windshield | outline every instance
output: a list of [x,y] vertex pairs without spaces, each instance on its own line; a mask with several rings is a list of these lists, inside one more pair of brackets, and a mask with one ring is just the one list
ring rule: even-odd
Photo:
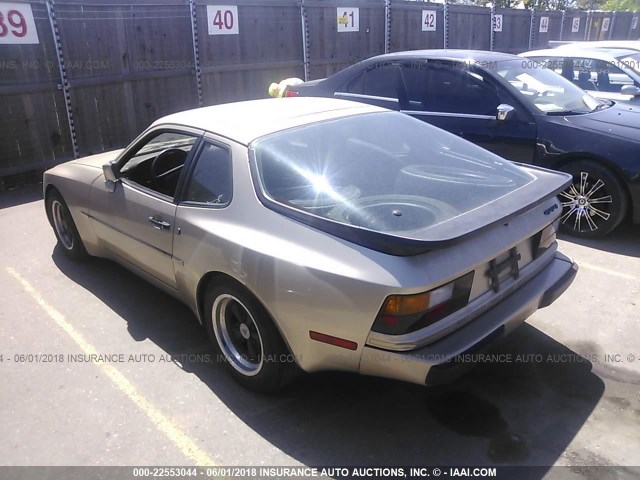
[[633,54],[629,55],[625,55],[617,58],[618,61],[637,74],[640,75],[640,52]]
[[532,59],[501,61],[497,66],[497,73],[506,80],[522,99],[538,111],[549,114],[573,114],[590,113],[604,103],[595,99],[576,86],[572,82],[550,70],[545,63],[539,63]]
[[268,200],[292,209],[345,225],[386,233],[398,234],[418,231],[469,214],[479,207],[511,193],[534,180],[533,176],[515,165],[454,135],[398,112],[380,112],[341,118],[278,132],[254,141],[250,146],[257,174],[258,187]]

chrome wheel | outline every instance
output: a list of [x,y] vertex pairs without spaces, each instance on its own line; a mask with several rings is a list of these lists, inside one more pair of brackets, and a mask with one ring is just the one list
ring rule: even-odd
[[578,232],[590,231],[595,232],[604,225],[611,218],[613,199],[603,180],[592,175],[585,171],[581,171],[579,181],[576,177],[573,184],[559,195],[564,209],[560,222]]
[[65,249],[69,250],[73,250],[74,243],[70,215],[67,209],[60,201],[56,199],[51,204],[51,212],[54,225],[58,238]]
[[263,341],[257,325],[248,308],[235,296],[228,294],[222,294],[217,297],[213,303],[211,321],[217,342],[230,365],[237,371],[246,376],[253,376],[259,373],[263,366],[264,361],[263,354],[264,350]]

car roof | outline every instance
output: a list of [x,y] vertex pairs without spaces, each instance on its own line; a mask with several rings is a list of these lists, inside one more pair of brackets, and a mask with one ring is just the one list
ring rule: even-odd
[[618,58],[636,54],[638,52],[633,50],[618,48],[598,48],[574,47],[571,45],[564,45],[564,46],[552,49],[535,50],[520,54],[527,57],[534,56],[565,57],[566,56],[577,56],[590,58],[598,60],[610,61]]
[[569,41],[565,42],[559,41],[550,41],[549,46],[553,48],[564,48],[568,47],[583,48],[608,48],[617,49],[624,48],[637,51],[640,50],[640,41],[636,40],[605,40],[603,41]]
[[511,60],[519,58],[515,55],[498,52],[494,52],[479,50],[447,49],[430,49],[428,50],[421,50],[401,51],[377,56],[369,59],[377,61],[387,59],[391,60],[401,58],[425,58],[449,60],[469,60],[479,62]]
[[281,130],[337,118],[368,113],[389,111],[379,107],[346,100],[314,97],[293,97],[289,98],[275,98],[223,104],[179,112],[160,118],[151,125],[156,126],[164,124],[181,125],[211,132],[247,145],[256,138]]

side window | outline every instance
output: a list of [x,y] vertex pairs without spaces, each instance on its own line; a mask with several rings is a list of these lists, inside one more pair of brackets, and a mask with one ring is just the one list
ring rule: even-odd
[[401,72],[407,99],[409,110],[420,110],[428,89],[427,90],[426,64],[416,65],[418,64],[404,64]]
[[196,159],[195,167],[185,190],[184,200],[188,202],[194,202],[212,205],[223,206],[228,205],[231,199],[232,191],[232,166],[230,153],[227,149],[207,142],[203,146]]
[[426,77],[427,87],[422,106],[423,111],[481,115],[496,115],[497,106],[501,103],[499,94],[495,87],[487,82],[483,75],[466,68],[455,68],[439,66],[426,68]]
[[174,132],[162,132],[153,137],[137,149],[120,168],[120,175],[140,185],[167,196],[174,197],[180,175],[185,162],[198,137],[193,135]]
[[597,87],[598,91],[619,93],[624,85],[634,85],[633,79],[622,70],[611,62],[599,61],[596,66],[597,76]]
[[398,99],[399,78],[400,68],[397,64],[393,64],[389,63],[367,70],[350,82],[347,86],[346,91],[350,93],[380,97]]

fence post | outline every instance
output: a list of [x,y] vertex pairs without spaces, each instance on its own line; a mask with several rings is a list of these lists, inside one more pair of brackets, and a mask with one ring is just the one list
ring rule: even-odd
[[532,8],[531,9],[530,16],[531,14],[530,23],[530,29],[529,40],[528,49],[531,50],[533,49],[536,31],[535,30],[535,25],[536,21],[535,10],[536,9]]
[[448,48],[449,38],[449,5],[448,0],[444,0],[443,13],[443,48],[446,49]]
[[490,50],[493,51],[495,47],[495,33],[494,28],[495,14],[495,6],[492,6],[491,8],[490,27],[491,31],[490,40]]
[[54,41],[61,82],[61,88],[63,92],[67,117],[71,140],[72,147],[74,158],[79,158],[75,127],[73,116],[69,84],[67,80],[65,64],[60,37],[55,14],[54,0],[47,0],[46,4]]
[[561,24],[559,40],[563,40],[564,34],[565,25],[566,21],[566,10],[563,10],[562,13]]
[[391,28],[391,0],[385,0],[385,29],[384,36],[385,34],[385,39],[384,54],[389,53],[390,49],[390,45],[391,39],[390,40]]
[[633,13],[632,20],[630,25],[629,32],[627,38],[628,39],[633,39],[632,36],[633,30],[634,18],[638,17],[639,13],[638,11],[634,11]]
[[611,40],[613,29],[614,31],[616,18],[618,12],[616,11],[615,10],[612,14],[607,37],[608,40]]
[[592,22],[592,15],[593,11],[589,10],[587,13],[586,25],[584,39],[586,41],[590,40],[590,33]]
[[304,80],[309,82],[310,78],[309,51],[309,34],[308,27],[307,14],[306,9],[304,4],[304,0],[300,0],[301,27],[302,31],[303,62],[304,74]]
[[201,68],[199,58],[198,38],[197,23],[195,0],[189,0],[189,4],[191,23],[192,42],[194,59],[195,75],[197,91],[198,103],[199,107],[203,106],[201,74]]

